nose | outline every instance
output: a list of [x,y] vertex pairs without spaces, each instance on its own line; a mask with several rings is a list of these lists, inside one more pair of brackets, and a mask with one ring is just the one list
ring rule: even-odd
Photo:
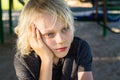
[[62,34],[57,34],[56,37],[56,43],[61,44],[63,44],[65,40],[64,37],[64,35]]

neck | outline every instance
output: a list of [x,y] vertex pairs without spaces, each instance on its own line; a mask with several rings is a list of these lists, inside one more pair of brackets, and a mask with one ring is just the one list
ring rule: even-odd
[[53,64],[57,65],[58,61],[59,63],[59,58],[58,57],[54,57],[53,62]]

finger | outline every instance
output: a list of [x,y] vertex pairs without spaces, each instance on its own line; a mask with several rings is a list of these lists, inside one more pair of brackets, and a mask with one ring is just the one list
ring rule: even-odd
[[41,37],[40,32],[37,28],[36,31],[38,41],[39,40],[41,40]]
[[31,26],[28,27],[28,36],[31,37],[32,35],[34,24],[33,23],[29,25]]
[[35,39],[37,38],[36,32],[36,28],[34,23],[32,26],[32,32],[31,36]]
[[36,28],[37,39],[40,44],[43,45],[43,42],[41,34],[39,30],[37,29]]
[[30,37],[32,30],[32,23],[28,28],[28,37]]
[[28,27],[28,40],[29,44],[31,47],[32,49],[33,45],[34,44],[32,44],[34,40],[35,39],[31,36],[32,34],[32,30],[33,24],[29,24],[31,25]]

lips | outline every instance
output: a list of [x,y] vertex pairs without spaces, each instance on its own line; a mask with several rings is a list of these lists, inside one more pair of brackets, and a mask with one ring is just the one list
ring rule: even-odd
[[67,47],[60,47],[62,48],[57,48],[56,51],[61,52],[62,52],[66,51]]

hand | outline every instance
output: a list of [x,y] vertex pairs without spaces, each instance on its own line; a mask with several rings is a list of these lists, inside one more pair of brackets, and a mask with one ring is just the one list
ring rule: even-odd
[[41,59],[43,63],[44,61],[46,64],[46,61],[50,62],[48,61],[53,61],[53,55],[54,57],[53,53],[47,46],[43,41],[41,35],[40,31],[39,31],[35,25],[36,24],[31,24],[31,26],[29,28],[28,35],[28,39],[31,47]]

